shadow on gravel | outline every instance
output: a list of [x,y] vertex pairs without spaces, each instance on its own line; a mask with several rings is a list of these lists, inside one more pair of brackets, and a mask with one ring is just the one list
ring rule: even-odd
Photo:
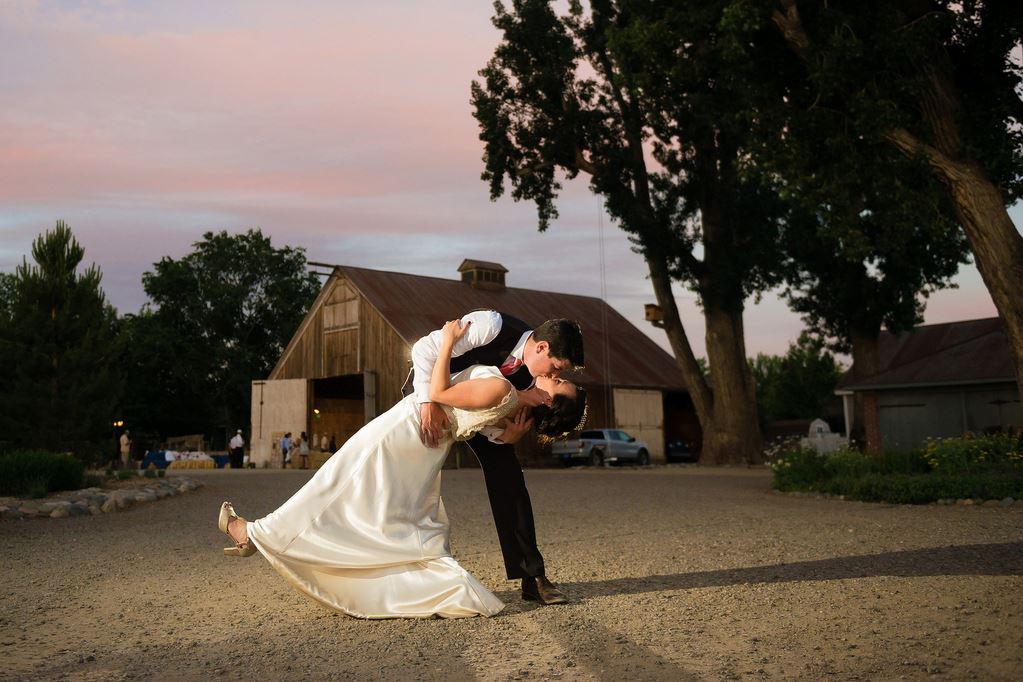
[[590,597],[635,594],[658,591],[728,586],[738,584],[830,580],[884,576],[898,577],[953,576],[961,575],[1012,576],[1023,575],[1023,542],[952,546],[902,551],[741,568],[587,582],[561,583],[572,598],[581,599]]

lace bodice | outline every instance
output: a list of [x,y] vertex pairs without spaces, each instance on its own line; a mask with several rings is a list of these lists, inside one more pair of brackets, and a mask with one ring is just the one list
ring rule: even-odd
[[[448,406],[442,406],[448,418],[454,440],[468,440],[485,427],[495,425],[505,417],[515,412],[518,406],[518,393],[509,383],[509,391],[498,405],[489,408],[471,409],[452,408]],[[452,384],[472,379],[487,378],[493,377],[505,379],[499,370],[493,366],[474,365],[452,376]]]

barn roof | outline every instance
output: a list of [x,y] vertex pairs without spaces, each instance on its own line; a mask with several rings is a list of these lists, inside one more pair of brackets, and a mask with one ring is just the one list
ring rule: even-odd
[[1016,382],[1011,354],[1001,318],[995,317],[975,320],[920,326],[911,331],[895,334],[885,331],[879,336],[879,351],[881,371],[873,376],[853,381],[851,368],[841,379],[837,388],[847,390],[868,390],[999,382]]
[[444,322],[476,309],[495,309],[536,325],[548,319],[561,317],[578,320],[583,333],[587,366],[572,378],[584,384],[604,384],[608,376],[613,386],[675,390],[686,390],[681,371],[672,357],[611,307],[598,298],[510,287],[499,290],[476,289],[462,281],[339,265],[334,272],[343,274],[404,340],[410,344],[426,334],[441,327]]

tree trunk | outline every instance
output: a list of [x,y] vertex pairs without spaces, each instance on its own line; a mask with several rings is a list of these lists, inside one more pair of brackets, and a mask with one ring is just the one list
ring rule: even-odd
[[[850,333],[852,348],[854,382],[875,375],[880,371],[879,342],[880,327],[871,330],[853,329]],[[867,415],[864,400],[864,392],[856,391],[853,397],[854,416],[849,435],[851,439],[864,444],[865,449],[869,452],[878,451],[880,443],[872,442],[878,439],[877,429],[867,429],[867,418],[876,419],[877,415]]]
[[703,433],[703,445],[699,461],[708,465],[761,463],[763,449],[757,414],[755,390],[746,357],[741,312],[733,314],[720,311],[706,310],[708,352],[714,387],[709,386],[697,362],[685,332],[671,288],[666,262],[648,254],[647,261],[656,298],[663,311],[665,332],[684,377]]
[[1019,394],[1023,398],[1023,238],[1016,230],[1005,208],[1004,200],[999,190],[974,163],[969,171],[952,186],[956,212],[971,244],[976,264],[1003,321],[1013,357]]
[[754,384],[746,356],[742,313],[705,307],[706,341],[711,377],[713,403],[711,420],[704,428],[701,462],[715,464],[753,464],[762,462],[763,443],[759,425]]

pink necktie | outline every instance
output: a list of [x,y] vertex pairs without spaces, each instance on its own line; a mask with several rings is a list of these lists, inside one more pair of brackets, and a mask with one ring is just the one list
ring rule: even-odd
[[516,358],[512,358],[503,364],[499,368],[503,376],[508,376],[517,370],[523,363],[522,361]]

